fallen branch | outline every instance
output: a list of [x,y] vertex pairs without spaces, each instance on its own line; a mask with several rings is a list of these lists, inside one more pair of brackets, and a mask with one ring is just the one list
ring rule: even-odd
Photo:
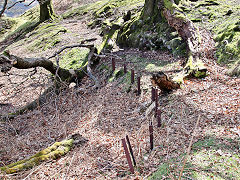
[[56,56],[65,50],[65,49],[79,47],[83,47],[91,49],[91,48],[95,46],[93,44],[89,45],[86,45],[81,43],[81,44],[72,45],[68,46],[66,46],[62,48],[58,51],[53,54],[52,56],[48,57],[48,59],[50,59]]
[[92,74],[92,70],[91,66],[95,65],[94,64],[94,61],[93,63],[92,59],[96,50],[97,49],[93,47],[93,48],[90,49],[90,52],[88,56],[88,62],[87,69],[88,75],[92,80],[93,78],[93,80],[95,83],[96,88],[99,88],[100,86],[100,84],[96,77]]
[[193,142],[194,137],[197,130],[198,125],[199,125],[200,120],[200,116],[199,114],[198,119],[197,121],[193,132],[192,135],[189,145],[189,147],[188,147],[186,156],[184,158],[183,166],[180,173],[178,180],[182,180],[181,179],[183,173],[183,169],[184,170],[187,159],[188,155],[189,156]]
[[0,17],[1,17],[6,9],[7,3],[8,0],[5,0],[1,11],[0,12]]

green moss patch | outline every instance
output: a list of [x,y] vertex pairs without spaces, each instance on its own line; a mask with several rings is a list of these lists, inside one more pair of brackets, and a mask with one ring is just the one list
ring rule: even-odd
[[[219,63],[230,64],[234,63],[240,59],[240,20],[239,22],[240,17],[239,13],[240,9],[240,5],[237,1],[231,0],[227,1],[223,0],[217,0],[219,1],[213,0],[210,1],[206,0],[201,0],[196,2],[192,2],[187,5],[181,5],[182,9],[186,11],[189,18],[194,20],[193,22],[211,31],[214,35],[214,39],[216,43],[217,57]],[[193,6],[195,8],[189,8]]]
[[20,34],[23,35],[27,33],[38,24],[39,20],[39,6],[35,6],[37,7],[32,8],[27,11],[22,15],[18,17],[14,18],[4,18],[0,21],[5,21],[5,26],[3,27],[8,27],[5,29],[0,31],[1,36],[0,41],[1,41],[8,38],[13,35],[18,33],[22,33]]
[[113,75],[109,78],[108,82],[113,82],[113,81],[118,79],[123,76],[124,76],[124,72],[123,69],[119,69],[115,70],[112,74]]
[[81,49],[75,48],[68,51],[60,58],[60,63],[59,61],[60,67],[61,67],[65,69],[79,69],[81,67],[85,66],[87,64],[89,49]]
[[46,23],[48,24],[43,23],[34,29],[32,33],[27,40],[28,42],[28,46],[27,48],[31,51],[36,52],[34,51],[39,51],[46,50],[53,47],[59,43],[61,42],[61,38],[59,38],[60,35],[67,32],[67,29],[53,22],[54,23]]
[[[239,160],[240,156],[239,151],[239,139],[217,138],[213,136],[208,136],[192,145],[192,152],[188,158],[183,174],[182,179],[204,179],[208,180],[215,179],[240,179],[240,164]],[[178,179],[179,174],[182,167],[181,166],[182,162],[180,162],[176,159],[173,159],[168,162],[166,162],[159,166],[159,168],[154,174],[148,178],[152,180],[157,179],[161,179],[171,176]],[[181,165],[178,167],[179,163]]]
[[47,160],[56,159],[64,155],[69,152],[72,146],[74,141],[73,139],[68,139],[70,140],[62,140],[64,141],[54,143],[54,144],[47,148],[41,151],[27,159],[16,162],[9,165],[8,166],[0,167],[0,169],[2,172],[6,172],[8,174],[16,173],[16,172],[31,168],[38,165],[42,162]]
[[150,17],[145,20],[141,19],[141,12],[135,14],[130,21],[126,22],[122,28],[120,30],[117,41],[120,46],[134,47],[142,49],[153,50],[168,50],[172,52],[176,56],[186,56],[186,45],[183,40],[179,37],[176,31],[168,25],[166,21],[162,21],[158,23],[153,23],[153,19],[150,18]]

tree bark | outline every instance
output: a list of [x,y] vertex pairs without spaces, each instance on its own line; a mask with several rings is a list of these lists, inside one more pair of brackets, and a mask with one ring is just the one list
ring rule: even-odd
[[60,80],[66,80],[72,77],[74,75],[68,70],[64,69],[57,66],[51,61],[45,58],[23,58],[25,59],[12,55],[8,54],[6,55],[1,55],[0,58],[0,66],[1,72],[6,72],[10,71],[12,67],[14,67],[20,69],[27,69],[37,67],[43,67],[54,75],[55,75],[57,71],[57,75],[62,79]]
[[53,18],[57,15],[55,15],[52,3],[52,1],[50,0],[44,1],[46,0],[38,0],[38,1],[40,5],[40,22],[42,22],[49,19],[55,19]]
[[[206,74],[206,69],[204,65],[201,61],[200,58],[200,54],[199,47],[201,43],[201,37],[199,33],[198,29],[181,11],[177,5],[177,4],[181,1],[177,0],[175,4],[174,0],[145,0],[144,8],[142,14],[142,18],[143,20],[149,17],[156,19],[155,17],[161,17],[160,21],[161,20],[164,20],[168,22],[169,26],[173,27],[178,33],[181,38],[187,43],[188,58],[187,58],[183,72],[180,73],[177,78],[173,79],[175,80],[180,83],[181,83],[186,76],[195,75],[193,76],[200,77],[204,77]],[[154,22],[157,23],[159,22]]]

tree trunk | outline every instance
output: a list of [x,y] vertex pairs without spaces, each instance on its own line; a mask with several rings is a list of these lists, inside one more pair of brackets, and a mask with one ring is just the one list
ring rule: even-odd
[[[183,72],[181,72],[175,80],[181,83],[184,77],[188,76],[193,75],[197,77],[202,77],[206,75],[206,69],[202,62],[200,60],[200,52],[199,47],[201,43],[201,38],[197,27],[195,27],[193,23],[183,14],[177,5],[179,1],[180,0],[176,1],[177,4],[175,4],[174,0],[145,0],[144,8],[142,14],[142,19],[144,20],[148,18],[149,17],[154,18],[154,20],[158,19],[158,22],[155,21],[155,23],[159,23],[159,19],[163,21],[165,20],[167,21],[169,26],[173,27],[178,33],[181,38],[187,43],[188,59],[187,57],[186,65]],[[155,18],[157,17],[162,17],[160,18]]]
[[38,0],[38,1],[40,5],[40,22],[42,22],[49,19],[55,19],[53,18],[57,15],[55,15],[52,3],[52,1],[50,0],[44,1],[46,0]]

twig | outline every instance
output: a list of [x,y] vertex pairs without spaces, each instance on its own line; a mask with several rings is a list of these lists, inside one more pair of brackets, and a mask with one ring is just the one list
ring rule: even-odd
[[91,48],[95,46],[93,44],[87,45],[83,44],[86,42],[96,40],[96,38],[91,38],[93,39],[89,39],[81,41],[80,44],[70,45],[71,46],[66,46],[62,48],[58,51],[53,54],[53,55],[48,58],[49,59],[53,58],[54,57],[59,54],[66,49],[71,48],[79,47],[83,47],[91,49]]
[[0,18],[6,9],[7,3],[8,0],[5,0],[3,6],[2,10],[0,12]]
[[183,166],[180,173],[178,180],[182,180],[181,179],[183,172],[187,159],[188,155],[189,156],[193,142],[193,139],[195,135],[197,128],[200,120],[200,116],[199,114],[198,119],[193,132],[192,135],[189,145],[188,150],[187,148],[187,153],[184,159]]
[[97,48],[93,47],[90,49],[90,51],[88,56],[88,60],[87,71],[89,77],[94,80],[96,88],[99,88],[100,86],[99,82],[96,77],[92,74],[92,70],[90,66],[92,65],[92,64],[91,60],[94,55],[95,49]]
[[8,9],[8,10],[15,6],[16,4],[25,2],[25,0],[22,0],[18,1],[14,3],[6,9]]
[[41,168],[39,167],[41,167],[46,163],[44,163],[42,164],[36,168],[31,171],[28,175],[29,176],[27,176],[22,180],[25,180],[35,172],[39,169]]
[[68,167],[67,171],[65,175],[66,177],[63,178],[63,180],[66,180],[67,176],[68,173],[73,161],[74,157],[76,153],[75,151],[74,153],[69,166]]
[[36,1],[34,0],[33,0],[27,5],[24,6],[29,6]]

